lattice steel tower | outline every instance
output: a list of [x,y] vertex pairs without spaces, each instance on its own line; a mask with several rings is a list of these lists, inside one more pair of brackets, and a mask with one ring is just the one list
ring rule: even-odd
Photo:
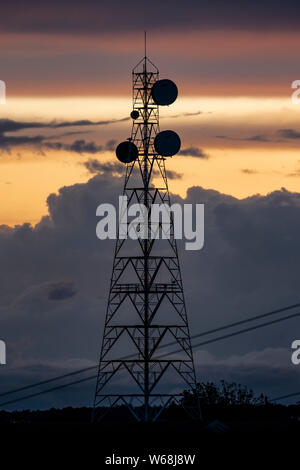
[[[151,208],[153,204],[170,204],[167,176],[165,165],[166,156],[175,152],[176,142],[177,134],[171,131],[159,132],[159,104],[168,104],[177,98],[177,86],[169,80],[159,80],[159,71],[147,57],[145,51],[145,56],[132,71],[133,89],[133,110],[131,114],[133,120],[131,138],[119,145],[117,152],[118,159],[127,164],[123,196],[127,196],[128,203],[122,207],[122,211],[129,209],[133,203],[143,203],[148,211],[147,224],[151,237],[133,240],[124,238],[119,227],[116,243],[107,309],[99,365],[94,404],[93,421],[100,421],[112,407],[124,404],[136,420],[146,422],[155,421],[166,407],[172,403],[181,401],[183,387],[196,391],[196,378],[181,275],[176,242],[174,238],[174,219],[171,212],[170,223],[166,224],[161,220],[155,226],[151,226]],[[157,228],[168,236],[164,239],[152,237]],[[139,224],[131,224],[131,230],[139,231]],[[175,347],[168,344],[176,342],[177,353],[169,354]],[[200,419],[200,407],[193,416]],[[159,147],[168,149],[160,152]]]

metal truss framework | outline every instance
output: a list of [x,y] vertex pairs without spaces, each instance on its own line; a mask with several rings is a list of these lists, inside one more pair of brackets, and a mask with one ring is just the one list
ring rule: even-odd
[[[126,240],[118,236],[116,243],[113,266],[97,380],[94,405],[94,421],[100,421],[112,407],[122,404],[126,406],[134,418],[139,421],[148,422],[157,420],[165,408],[174,402],[179,403],[183,395],[176,393],[160,393],[156,390],[168,371],[173,371],[189,389],[196,390],[196,378],[181,275],[176,242],[174,238],[174,222],[171,212],[171,222],[168,226],[168,236],[166,240],[168,253],[155,253],[157,238],[136,239],[137,254],[130,252],[126,254]],[[139,118],[133,121],[131,139],[137,147],[139,152],[138,159],[127,165],[123,195],[128,197],[128,207],[133,203],[143,203],[148,211],[148,234],[154,233],[150,218],[152,204],[170,204],[167,176],[165,166],[165,158],[157,154],[154,147],[154,139],[159,130],[159,109],[151,97],[151,89],[159,76],[158,70],[146,56],[137,65],[132,71],[133,88],[133,109],[139,112]],[[125,371],[138,392],[134,393],[108,393],[107,390],[118,375],[124,378]],[[167,359],[160,358],[157,350],[168,336],[176,341],[181,352],[176,357]],[[121,358],[116,351],[118,343],[125,338],[134,347],[134,353]],[[138,320],[132,324],[128,320],[126,314],[122,313],[122,308],[127,301]],[[172,324],[160,322],[160,314],[166,304],[171,311]],[[126,273],[129,269],[135,274],[135,282],[129,282]],[[164,282],[159,281],[162,270],[167,273]],[[157,188],[153,183],[153,177],[161,182]],[[200,419],[200,407],[193,416]],[[164,230],[163,222],[159,222],[159,230]],[[118,390],[123,387],[119,383]]]

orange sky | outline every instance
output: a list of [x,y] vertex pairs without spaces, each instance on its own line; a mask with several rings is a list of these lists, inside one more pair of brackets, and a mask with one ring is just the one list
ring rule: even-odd
[[[283,186],[292,191],[299,191],[299,181],[300,159],[298,150],[300,139],[283,139],[277,134],[280,129],[297,129],[300,115],[300,106],[293,105],[290,98],[232,97],[208,97],[196,96],[192,98],[179,97],[178,101],[168,108],[161,109],[161,128],[172,128],[180,134],[182,141],[182,148],[196,147],[201,149],[210,157],[206,159],[187,156],[177,156],[167,161],[167,168],[183,174],[181,178],[170,180],[170,191],[184,195],[188,187],[195,185],[216,189],[220,191],[240,198],[259,193],[264,194]],[[82,164],[90,158],[95,158],[101,161],[115,161],[114,153],[105,151],[98,154],[79,154],[69,151],[42,151],[33,147],[24,146],[7,152],[2,151],[0,162],[0,198],[5,202],[0,209],[0,223],[12,225],[26,221],[37,223],[41,216],[47,214],[46,199],[51,192],[56,192],[62,186],[86,181],[92,176]],[[128,97],[84,98],[10,98],[2,108],[6,110],[6,116],[17,121],[26,120],[47,122],[57,119],[61,121],[83,119],[97,120],[125,118],[130,108],[132,100]],[[131,121],[103,126],[90,126],[79,130],[85,134],[78,136],[65,136],[64,140],[71,143],[76,137],[102,144],[111,139],[122,140],[130,135]],[[54,129],[31,129],[17,132],[10,135],[35,135],[46,134],[56,141],[66,131]],[[267,141],[247,140],[256,135],[263,135]],[[71,127],[68,131],[79,131]]]
[[[263,194],[283,186],[294,191],[299,190],[300,159],[299,155],[300,131],[300,106],[291,103],[291,82],[300,78],[297,60],[300,34],[295,28],[232,29],[219,27],[202,29],[198,28],[152,31],[148,34],[148,54],[160,70],[160,76],[173,79],[179,87],[179,98],[173,106],[161,109],[161,129],[174,129],[181,137],[183,149],[194,147],[201,149],[210,157],[205,159],[188,156],[177,156],[167,162],[170,169],[181,173],[183,177],[170,181],[170,190],[184,195],[189,186],[196,185],[215,189],[241,198],[256,193]],[[2,48],[0,52],[1,77],[7,84],[7,104],[0,106],[2,119],[40,123],[81,120],[103,121],[128,118],[131,108],[131,70],[143,54],[142,32],[136,30],[123,32],[114,29],[110,32],[104,28],[103,32],[58,32],[7,31],[0,34]],[[53,129],[46,128],[24,129],[14,133],[0,134],[0,199],[5,202],[0,206],[0,223],[11,225],[28,221],[35,223],[47,212],[46,200],[49,193],[58,191],[61,186],[86,181],[92,176],[82,164],[91,157],[102,161],[115,161],[114,153],[105,151],[98,154],[81,154],[65,150],[41,150],[38,146],[18,145],[5,150],[2,140],[10,136],[41,137],[50,141],[71,144],[78,138],[99,146],[112,139],[120,141],[128,137],[131,131],[131,121],[114,124]]]

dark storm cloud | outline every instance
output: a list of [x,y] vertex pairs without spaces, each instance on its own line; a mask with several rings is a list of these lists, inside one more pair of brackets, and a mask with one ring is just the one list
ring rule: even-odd
[[193,146],[190,146],[190,147],[183,149],[178,152],[178,155],[186,156],[199,157],[197,158],[208,159],[209,157],[209,155],[204,152],[201,148]]
[[[114,246],[114,241],[101,241],[96,238],[95,230],[97,222],[96,209],[100,203],[117,203],[118,195],[122,194],[123,179],[108,171],[95,176],[86,183],[61,188],[58,194],[51,194],[48,198],[49,216],[43,218],[35,227],[25,224],[12,228],[0,226],[0,331],[9,348],[9,367],[18,371],[1,368],[1,391],[40,379],[93,364],[97,361],[105,313]],[[205,246],[201,251],[185,251],[181,241],[179,249],[191,330],[193,334],[285,306],[299,301],[300,229],[300,194],[281,189],[264,196],[253,196],[242,200],[211,190],[195,187],[188,190],[186,198],[172,195],[172,203],[205,203]],[[202,347],[196,353],[196,364],[200,379],[228,379],[242,382],[270,395],[292,391],[299,386],[299,375],[290,362],[290,345],[297,335],[299,320],[296,319]],[[72,400],[85,405],[92,396],[93,383],[89,388],[81,388],[77,399],[72,393],[44,396],[42,404],[47,407],[55,405],[64,406]],[[71,279],[78,292],[71,297],[72,288],[62,284],[60,279]],[[41,403],[35,399],[25,404],[20,403],[20,407],[37,406]],[[56,302],[48,297],[50,290],[56,292]],[[69,295],[67,302],[57,299]]]
[[[102,202],[116,202],[118,195],[122,193],[123,179],[112,175],[109,165],[108,171],[95,176],[87,183],[62,188],[59,192],[48,197],[49,214],[35,227],[26,224],[13,228],[3,227],[0,231],[0,268],[1,284],[0,331],[10,348],[10,365],[15,368],[39,362],[40,371],[37,376],[22,369],[19,375],[15,373],[9,378],[4,370],[5,380],[1,380],[1,389],[7,388],[7,384],[18,386],[20,381],[30,382],[36,379],[93,363],[97,360],[111,269],[114,243],[110,241],[99,241],[95,234],[97,206]],[[300,194],[282,190],[273,192],[266,196],[254,196],[241,200],[211,190],[195,187],[189,190],[185,199],[173,195],[172,202],[205,203],[205,243],[203,251],[187,252],[179,242],[184,282],[192,334],[299,301],[300,229]],[[297,332],[296,320],[204,347],[197,355],[197,367],[202,376],[239,380],[262,391],[273,394],[282,389],[285,377],[289,378],[285,392],[296,383],[289,357],[290,345]],[[56,279],[70,279],[78,288],[77,296],[71,295],[75,288],[62,283]],[[69,399],[68,394],[58,402],[66,405]],[[68,296],[68,302],[57,301]]]
[[188,0],[184,3],[179,0],[152,1],[150,9],[148,4],[142,4],[137,0],[133,0],[124,7],[124,2],[120,0],[114,0],[102,2],[94,0],[81,1],[55,0],[50,3],[33,0],[26,1],[26,15],[23,11],[25,7],[21,0],[14,0],[2,6],[0,25],[2,31],[11,32],[73,33],[77,35],[83,33],[139,31],[145,27],[153,29],[175,30],[179,28],[184,30],[221,28],[222,29],[250,29],[254,30],[275,28],[285,30],[298,29],[298,23],[297,19],[300,13],[299,1],[287,0],[283,3],[279,0],[264,0],[255,2],[248,0],[242,2],[217,0],[209,2],[197,2],[193,0]]
[[70,298],[75,296],[77,292],[77,291],[74,286],[73,282],[61,281],[56,283],[55,283],[50,286],[48,297],[51,300],[62,300]]

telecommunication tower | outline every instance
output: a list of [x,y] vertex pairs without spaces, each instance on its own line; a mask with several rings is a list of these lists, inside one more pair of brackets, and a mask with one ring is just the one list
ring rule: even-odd
[[[169,231],[163,240],[154,237],[131,239],[124,237],[120,225],[116,242],[111,280],[99,364],[94,403],[93,421],[101,421],[114,406],[125,405],[135,419],[142,422],[154,422],[171,403],[181,403],[183,386],[196,393],[196,380],[192,349],[176,241],[174,237],[174,220],[172,214],[167,229],[162,220],[155,227],[151,226],[151,208],[153,204],[170,204],[167,175],[165,164],[166,159],[176,154],[180,148],[180,138],[175,132],[168,130],[160,132],[159,123],[159,106],[171,105],[177,98],[177,86],[170,80],[159,80],[159,71],[147,57],[145,48],[145,55],[132,71],[133,109],[130,116],[133,120],[131,137],[117,146],[116,152],[118,159],[126,165],[126,170],[123,196],[128,196],[126,206],[121,210],[129,210],[131,204],[142,203],[147,209],[148,234],[153,234],[154,230]],[[196,405],[196,409],[186,411],[196,419],[200,419],[200,407]],[[170,342],[175,342],[178,352],[168,355]],[[137,223],[135,230],[140,230]]]

